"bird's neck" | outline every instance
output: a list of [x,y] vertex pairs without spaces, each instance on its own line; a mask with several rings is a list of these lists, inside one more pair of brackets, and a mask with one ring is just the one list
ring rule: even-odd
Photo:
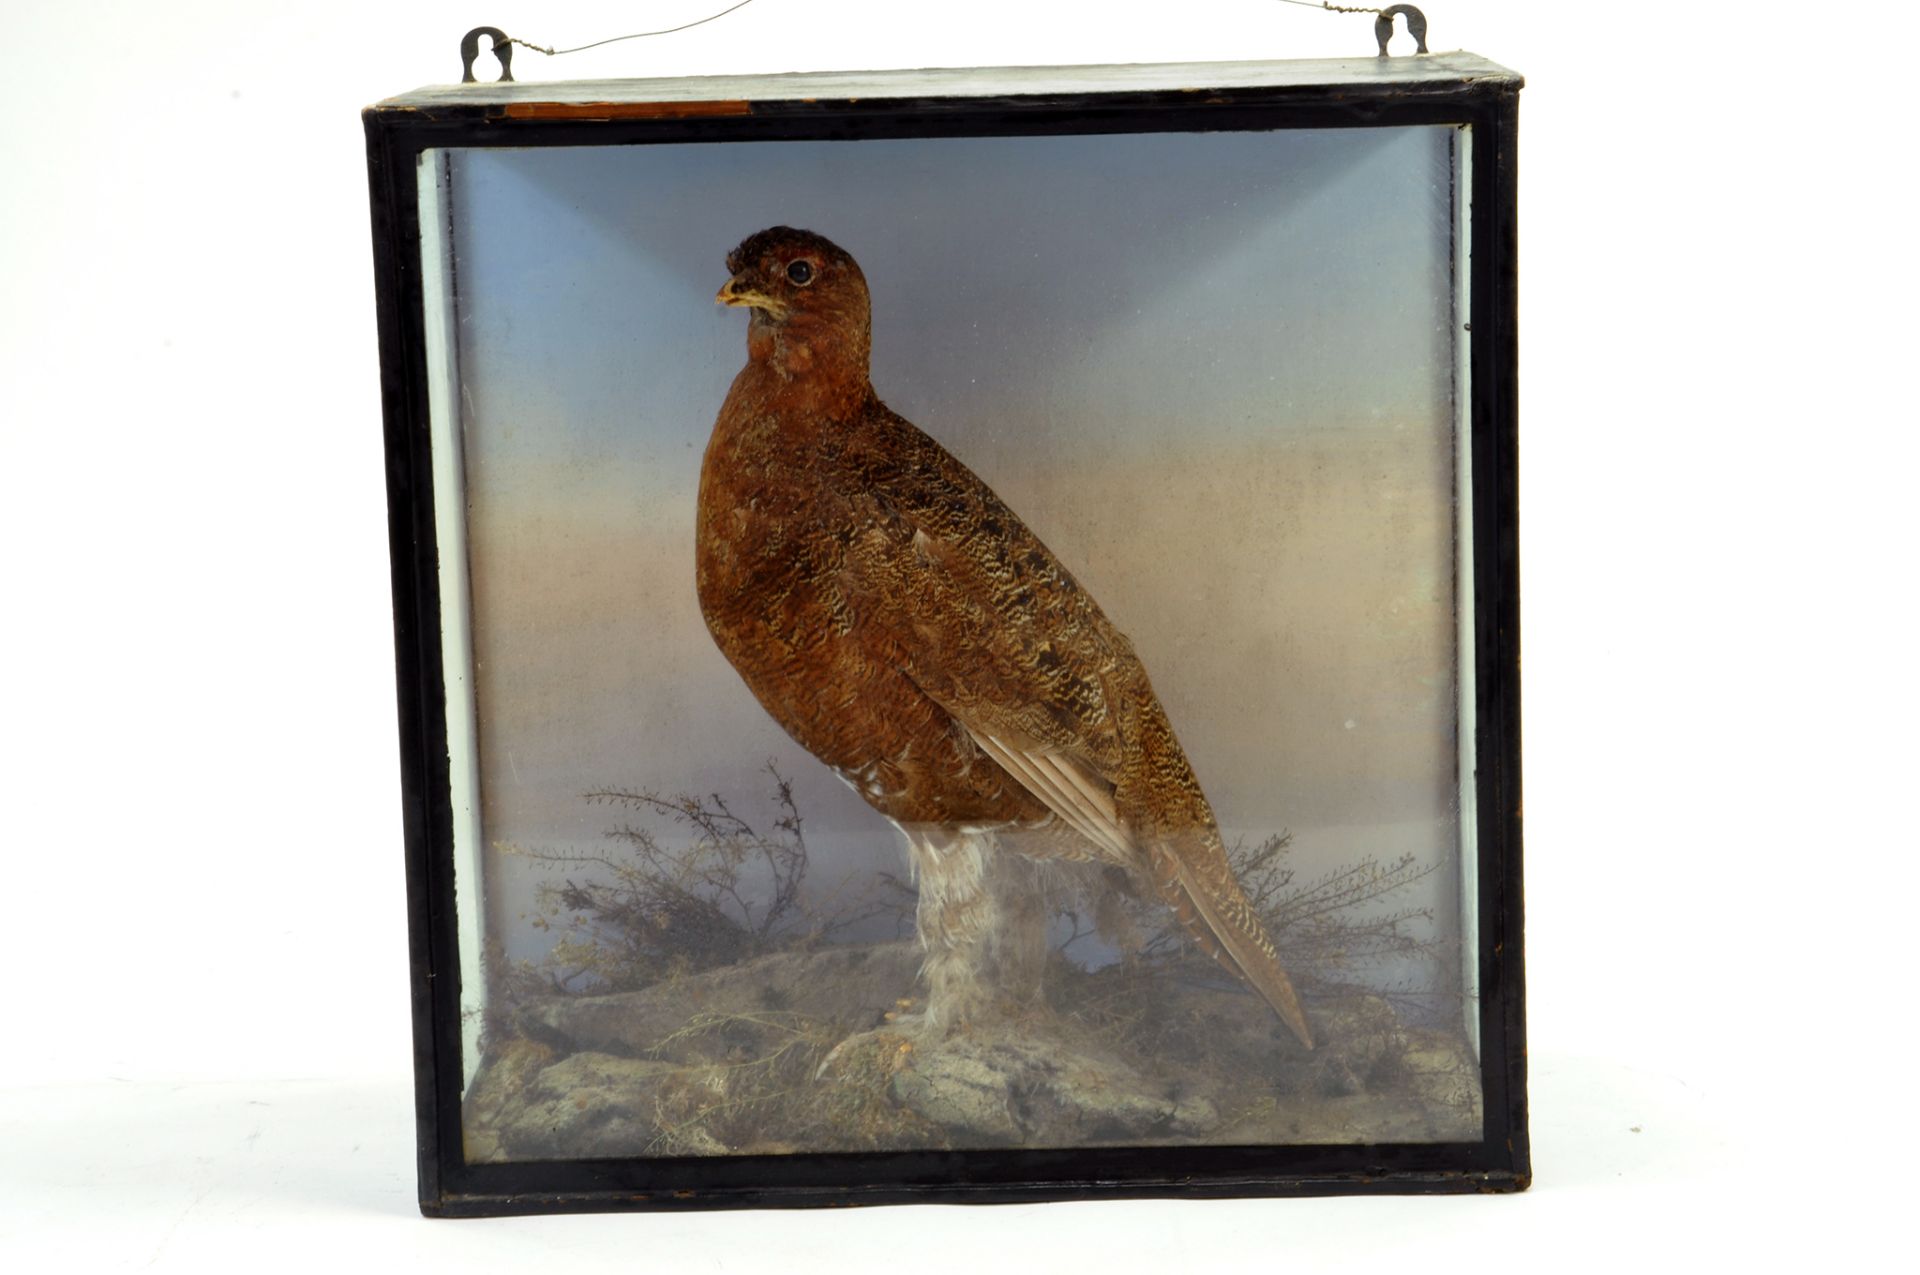
[[792,321],[778,324],[761,320],[757,311],[748,331],[749,374],[762,383],[759,388],[782,408],[834,419],[848,419],[873,396],[869,376],[869,338],[866,328],[827,327]]

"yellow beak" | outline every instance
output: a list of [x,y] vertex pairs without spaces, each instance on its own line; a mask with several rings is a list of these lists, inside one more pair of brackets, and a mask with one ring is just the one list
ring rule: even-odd
[[750,287],[741,275],[735,275],[717,291],[715,299],[718,304],[734,307],[744,306],[762,310],[776,318],[784,316],[786,308],[782,303]]

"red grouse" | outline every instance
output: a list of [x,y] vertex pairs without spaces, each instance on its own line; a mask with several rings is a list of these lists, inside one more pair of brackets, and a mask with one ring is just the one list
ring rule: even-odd
[[869,380],[870,300],[863,272],[850,255],[818,234],[778,226],[751,236],[730,254],[719,303],[749,308],[748,361],[733,382],[705,451],[698,499],[697,582],[701,611],[718,646],[779,725],[905,833],[919,881],[917,931],[927,954],[929,1024],[963,1023],[998,998],[1032,995],[1046,951],[1043,881],[1052,862],[1079,860],[1119,867],[1163,898],[1198,944],[1256,991],[1308,1048],[1312,1034],[1272,943],[1233,876],[1212,811],[1131,644],[1055,557],[977,475],[878,398]]

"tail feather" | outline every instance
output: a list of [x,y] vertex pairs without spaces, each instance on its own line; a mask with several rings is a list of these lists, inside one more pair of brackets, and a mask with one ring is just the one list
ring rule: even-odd
[[1312,1034],[1291,982],[1279,962],[1274,946],[1227,866],[1224,851],[1215,837],[1206,838],[1207,862],[1204,866],[1216,871],[1198,870],[1173,848],[1156,853],[1156,879],[1183,926],[1214,959],[1261,995],[1307,1050],[1314,1046]]

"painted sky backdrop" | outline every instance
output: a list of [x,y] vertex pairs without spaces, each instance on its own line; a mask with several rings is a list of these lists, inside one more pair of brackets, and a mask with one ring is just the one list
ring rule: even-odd
[[[709,641],[693,596],[693,517],[698,468],[711,423],[745,354],[745,315],[713,304],[728,249],[754,231],[779,222],[823,232],[858,258],[874,293],[874,381],[880,395],[980,473],[1052,548],[1135,642],[1225,828],[1255,837],[1289,827],[1307,864],[1365,852],[1451,854],[1454,799],[1450,131],[1413,128],[1062,138],[750,143],[456,152],[451,183],[486,838],[553,848],[597,841],[611,820],[579,794],[606,785],[722,793],[750,805],[770,757],[793,779],[825,872],[899,864],[891,830],[774,726]],[[498,892],[515,908],[525,882]]]

